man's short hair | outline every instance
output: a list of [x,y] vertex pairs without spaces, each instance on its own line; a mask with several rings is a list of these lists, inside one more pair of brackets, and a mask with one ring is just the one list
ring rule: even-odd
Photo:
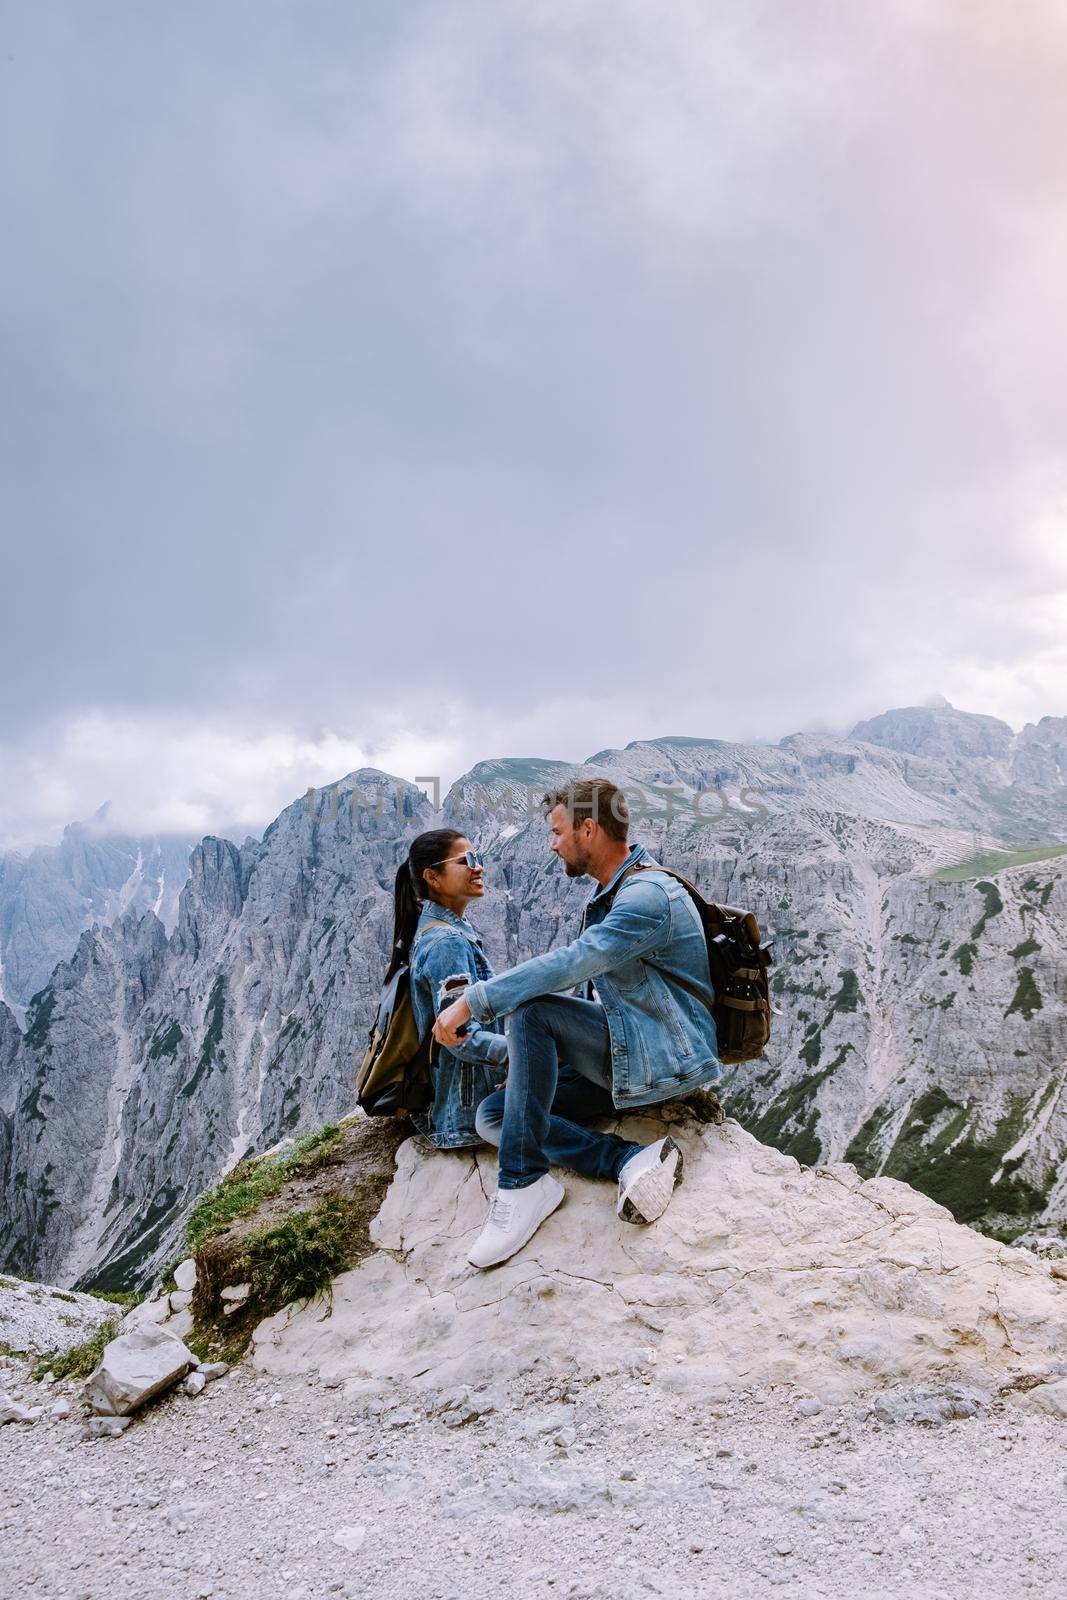
[[608,837],[621,842],[628,841],[629,810],[624,791],[607,779],[573,780],[560,788],[547,792],[542,799],[542,809],[547,817],[558,805],[566,808],[571,825],[575,826],[588,817],[599,823]]

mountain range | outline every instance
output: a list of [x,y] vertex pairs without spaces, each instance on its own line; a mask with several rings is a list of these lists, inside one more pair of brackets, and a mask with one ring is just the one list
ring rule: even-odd
[[[535,801],[544,788],[575,773],[609,776],[629,794],[635,836],[717,901],[751,908],[775,943],[773,1039],[763,1061],[727,1071],[722,1090],[731,1113],[759,1138],[811,1164],[840,1159],[906,1180],[997,1237],[1062,1244],[1067,1235],[1067,967],[1067,717],[1045,717],[1017,733],[1000,720],[943,706],[891,710],[838,737],[803,732],[766,745],[667,736],[597,753],[581,764],[513,758],[482,762],[452,786],[437,814],[419,787],[369,768],[294,800],[257,840],[201,839],[180,869],[134,840],[87,843],[72,829],[51,866],[33,869],[68,908],[43,926],[19,911],[36,901],[4,867],[5,985],[20,1009],[0,1003],[0,1269],[54,1283],[116,1289],[142,1285],[173,1255],[188,1206],[240,1158],[347,1112],[391,938],[392,876],[413,834],[444,822],[459,824],[487,854],[487,895],[472,912],[497,970],[575,935],[590,884],[564,877]],[[23,1003],[30,972],[65,925],[69,947]],[[108,863],[93,894],[69,863],[89,854]],[[182,879],[171,922],[162,914]]]

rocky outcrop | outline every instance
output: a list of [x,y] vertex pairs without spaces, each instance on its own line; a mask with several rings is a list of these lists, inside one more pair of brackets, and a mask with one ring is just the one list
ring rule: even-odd
[[[661,1221],[644,1229],[617,1221],[611,1188],[566,1175],[567,1199],[522,1251],[495,1270],[480,1273],[466,1264],[466,1250],[480,1228],[495,1177],[491,1155],[428,1153],[413,1139],[399,1149],[396,1176],[369,1231],[376,1250],[334,1281],[329,1316],[319,1304],[284,1309],[255,1328],[253,1361],[268,1373],[320,1373],[323,1379],[415,1383],[438,1389],[511,1379],[532,1369],[587,1379],[628,1371],[702,1401],[757,1387],[786,1385],[829,1403],[899,1385],[964,1385],[968,1392],[1017,1394],[1067,1376],[1067,1284],[1041,1259],[956,1224],[945,1209],[891,1178],[865,1180],[847,1163],[814,1171],[759,1143],[732,1121],[720,1127],[675,1119],[671,1128],[685,1152],[685,1180]],[[661,1119],[631,1119],[621,1126],[627,1136],[650,1139],[664,1131]]]

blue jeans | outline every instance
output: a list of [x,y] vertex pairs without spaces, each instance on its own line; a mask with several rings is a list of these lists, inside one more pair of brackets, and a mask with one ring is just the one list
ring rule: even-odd
[[491,1094],[478,1106],[475,1127],[482,1140],[500,1146],[498,1186],[502,1190],[523,1188],[538,1180],[553,1165],[565,1166],[587,1177],[615,1181],[623,1164],[642,1146],[583,1126],[583,1120],[616,1115],[612,1094],[611,1043],[602,1005],[568,996],[553,995],[522,1003],[507,1020],[508,1070],[506,1089]]

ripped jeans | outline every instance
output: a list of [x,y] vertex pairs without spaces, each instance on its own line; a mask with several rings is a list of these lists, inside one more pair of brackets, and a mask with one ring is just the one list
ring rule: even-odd
[[478,1106],[475,1125],[479,1137],[500,1149],[498,1186],[502,1190],[526,1187],[546,1173],[551,1165],[563,1166],[590,1178],[615,1181],[623,1164],[642,1146],[584,1126],[584,1121],[617,1115],[612,1096],[611,1047],[602,1005],[569,996],[551,995],[523,1003],[507,1019],[508,1075],[505,1089],[489,1095]]

